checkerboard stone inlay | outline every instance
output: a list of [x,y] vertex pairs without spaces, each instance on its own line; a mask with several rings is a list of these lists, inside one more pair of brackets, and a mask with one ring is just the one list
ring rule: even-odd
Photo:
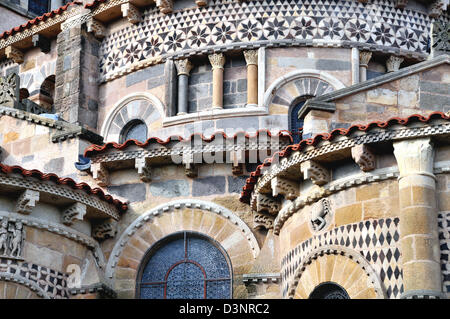
[[385,289],[387,298],[399,298],[403,291],[402,278],[402,274],[400,262],[400,248],[398,228],[399,218],[388,219],[368,220],[357,223],[340,226],[324,233],[315,236],[299,244],[286,255],[282,258],[281,265],[282,291],[285,298],[288,292],[288,285],[292,280],[298,267],[311,252],[323,246],[330,245],[336,245],[352,249],[361,254],[370,264],[380,279]]
[[450,258],[449,260],[450,252],[450,212],[442,212],[438,214],[439,236],[440,247],[441,255],[441,266],[443,282],[443,292],[449,294],[450,292]]
[[207,7],[183,9],[164,16],[157,8],[146,9],[142,22],[124,27],[107,35],[102,42],[100,52],[100,71],[102,79],[106,79],[140,61],[159,56],[163,58],[181,56],[209,51],[249,45],[264,46],[288,41],[300,45],[308,45],[321,42],[325,45],[336,45],[359,46],[363,49],[370,49],[403,55],[409,53],[423,54],[427,50],[431,18],[424,13],[407,9],[396,9],[392,0],[372,0],[370,5],[354,1],[332,0],[272,0],[241,2],[228,0],[211,0]]

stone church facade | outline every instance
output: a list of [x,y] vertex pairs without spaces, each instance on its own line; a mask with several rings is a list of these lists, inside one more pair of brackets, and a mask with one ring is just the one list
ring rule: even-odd
[[99,0],[83,2],[74,1],[0,34],[0,298],[276,298],[447,298],[450,294],[450,55],[448,1],[380,0]]

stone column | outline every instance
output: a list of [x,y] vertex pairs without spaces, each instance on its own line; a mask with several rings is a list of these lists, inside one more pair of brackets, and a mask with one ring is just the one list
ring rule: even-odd
[[247,106],[258,106],[258,50],[248,50],[244,52],[244,56],[246,61],[247,67]]
[[361,51],[359,55],[360,59],[359,68],[359,81],[362,82],[366,81],[367,79],[367,72],[368,64],[372,56],[372,52],[368,51]]
[[437,205],[435,196],[436,188],[436,178],[433,173],[434,151],[430,138],[420,138],[418,139],[394,142],[394,152],[398,165],[400,174],[399,179],[400,222],[399,227],[403,274],[403,282],[404,290],[402,298],[425,297],[443,297],[442,290],[440,259],[440,250],[438,234]]
[[208,56],[210,62],[212,66],[213,78],[213,90],[212,109],[223,109],[223,71],[224,73],[223,67],[225,63],[225,56],[221,53],[215,53]]
[[391,55],[386,62],[387,72],[394,72],[399,70],[401,64],[404,60],[403,58],[392,55]]
[[360,57],[358,48],[352,48],[351,51],[351,65],[352,71],[351,69],[352,75],[352,85],[359,83],[360,76],[359,73],[359,68],[360,64],[359,59]]
[[179,60],[175,61],[176,68],[178,77],[178,108],[177,115],[182,115],[187,114],[188,110],[188,81],[189,73],[193,66],[191,62],[187,59],[182,59],[184,60]]

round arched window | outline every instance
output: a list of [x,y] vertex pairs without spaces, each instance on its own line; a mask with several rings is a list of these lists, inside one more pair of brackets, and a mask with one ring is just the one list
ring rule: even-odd
[[142,121],[137,119],[129,122],[128,122],[122,130],[121,135],[120,133],[121,139],[121,143],[131,139],[134,139],[140,142],[145,142],[147,138],[147,128],[146,124]]
[[309,299],[350,299],[349,295],[348,294],[344,288],[337,284],[332,282],[327,282],[319,285],[312,291],[309,297]]
[[231,298],[231,267],[225,251],[212,239],[200,234],[191,232],[182,232],[170,236],[156,243],[147,253],[143,261],[138,278],[137,289],[137,296],[142,299],[226,299]]
[[298,119],[298,113],[302,107],[305,103],[307,99],[312,98],[312,96],[303,96],[296,99],[290,109],[289,114],[289,130],[291,133],[293,137],[294,143],[298,143],[301,141],[302,137],[303,124],[304,120],[302,119]]

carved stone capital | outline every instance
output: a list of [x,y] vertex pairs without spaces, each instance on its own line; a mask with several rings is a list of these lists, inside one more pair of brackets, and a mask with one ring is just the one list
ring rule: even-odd
[[108,185],[109,183],[109,173],[103,163],[93,163],[91,166],[91,171],[93,175],[94,180],[98,183],[99,186],[103,187]]
[[391,55],[386,62],[387,72],[394,72],[399,70],[400,68],[401,63],[404,61],[404,58]]
[[359,58],[360,56],[360,66],[368,68],[368,63],[369,63],[372,56],[372,52],[370,51],[360,51]]
[[24,62],[24,54],[18,49],[10,45],[11,46],[6,47],[5,52],[7,58],[12,60],[16,63],[20,64]]
[[256,209],[257,213],[266,212],[270,214],[275,215],[278,213],[281,208],[281,204],[274,198],[271,196],[266,195],[259,193],[256,196]]
[[207,6],[208,2],[208,0],[195,0],[196,5],[200,7],[202,7]]
[[135,167],[137,170],[140,177],[141,181],[146,182],[150,182],[151,180],[151,168],[144,157],[140,157],[135,159]]
[[429,16],[432,18],[437,18],[442,15],[444,5],[442,1],[443,0],[435,0],[429,7]]
[[33,46],[35,47],[39,47],[41,51],[41,52],[46,53],[50,52],[50,40],[42,35],[40,34],[34,34],[32,37]]
[[180,59],[182,60],[178,60],[174,61],[177,70],[177,74],[180,75],[189,75],[189,74],[193,67],[193,64],[187,59]]
[[37,201],[39,201],[39,192],[37,191],[27,189],[20,195],[17,201],[14,211],[18,213],[25,214],[30,214],[35,206]]
[[173,10],[173,0],[156,0],[156,5],[159,9],[161,13],[166,14],[171,13]]
[[351,153],[354,160],[359,166],[362,171],[367,172],[375,169],[376,164],[376,160],[375,156],[372,151],[368,146],[361,144],[355,146],[351,148]]
[[400,178],[407,175],[418,174],[433,176],[434,153],[434,149],[430,138],[421,138],[417,139],[397,141],[393,143],[394,149],[394,153],[398,166],[400,174]]
[[101,39],[105,37],[106,33],[106,29],[104,25],[100,22],[97,20],[93,18],[92,18],[88,20],[86,24],[87,28],[87,31],[93,33],[95,37]]
[[248,65],[258,65],[258,50],[247,50],[243,51],[247,66]]
[[301,172],[303,173],[304,179],[311,179],[312,183],[313,183],[320,186],[321,185],[328,183],[330,180],[330,175],[329,170],[324,167],[318,163],[314,161],[307,161],[301,163]]
[[210,62],[213,70],[216,69],[223,69],[223,67],[225,63],[225,57],[223,53],[215,53],[208,56]]
[[407,6],[408,0],[396,0],[395,3],[395,8],[399,8],[402,9],[406,7]]
[[271,180],[272,194],[274,196],[283,195],[286,199],[291,200],[292,200],[296,199],[299,195],[299,184],[293,181],[283,178],[279,177],[275,177]]
[[253,228],[255,229],[259,229],[263,228],[268,230],[273,229],[274,217],[266,214],[261,213],[253,212]]
[[82,203],[77,202],[69,207],[63,212],[62,217],[62,223],[66,225],[72,225],[75,219],[79,220],[83,220],[84,217],[86,213],[86,205]]
[[130,23],[134,24],[138,23],[142,21],[142,15],[138,8],[136,7],[132,4],[128,2],[127,3],[123,3],[121,6],[122,16],[127,18]]
[[92,233],[94,238],[98,240],[102,240],[110,238],[112,238],[116,235],[117,231],[117,222],[111,219],[107,219],[94,227]]

